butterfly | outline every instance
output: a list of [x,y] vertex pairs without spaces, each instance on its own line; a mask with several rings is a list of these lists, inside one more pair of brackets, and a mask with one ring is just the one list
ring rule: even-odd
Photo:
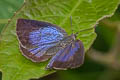
[[84,60],[84,47],[82,42],[78,39],[76,39],[76,34],[74,34],[68,35],[63,29],[59,27],[54,24],[49,23],[47,22],[34,20],[24,19],[18,19],[17,22],[16,32],[19,42],[19,44],[22,55],[34,62],[41,62],[46,61],[51,58],[51,59],[46,67],[46,69],[56,69],[63,70],[75,68],[79,67],[83,64]]

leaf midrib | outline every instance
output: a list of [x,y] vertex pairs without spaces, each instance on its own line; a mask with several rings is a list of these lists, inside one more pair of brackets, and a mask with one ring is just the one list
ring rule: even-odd
[[80,4],[82,1],[83,0],[80,0],[76,1],[76,3],[74,7],[73,7],[71,11],[67,16],[68,17],[65,17],[61,23],[60,22],[59,26],[62,26],[71,15],[76,9]]

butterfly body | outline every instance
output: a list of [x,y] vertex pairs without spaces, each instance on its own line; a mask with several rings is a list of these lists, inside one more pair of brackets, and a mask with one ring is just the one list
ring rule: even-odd
[[76,40],[76,36],[75,34],[71,34],[69,37],[67,34],[64,30],[57,26],[53,24],[47,22],[32,20],[22,19],[18,19],[17,24],[16,32],[18,37],[20,48],[21,51],[24,56],[29,59],[33,61],[34,62],[42,62],[48,60],[50,58],[52,58],[46,68],[49,69],[61,69],[74,68],[78,67],[83,63],[84,53],[84,48],[82,42],[80,40]]

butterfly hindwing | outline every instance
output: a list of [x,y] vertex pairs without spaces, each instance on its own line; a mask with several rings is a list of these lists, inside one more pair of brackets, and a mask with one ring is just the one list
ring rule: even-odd
[[40,62],[48,60],[51,56],[52,55],[42,55],[42,57],[38,57],[33,54],[30,52],[25,48],[20,45],[20,48],[23,55],[27,58],[33,61],[34,62]]
[[39,62],[44,61],[48,59],[52,56],[55,55],[48,52],[47,51],[48,49],[57,45],[58,45],[59,41],[63,39],[66,35],[67,37],[67,33],[64,30],[60,28],[55,25],[45,22],[32,20],[22,19],[18,19],[17,24],[16,32],[20,43],[20,48],[22,52],[23,55],[35,62]]
[[61,49],[55,56],[54,55],[47,66],[47,69],[61,69],[74,68],[78,67],[83,64],[84,58],[84,48],[82,42],[80,40],[77,40],[72,42],[70,43],[72,44],[68,44],[65,48]]

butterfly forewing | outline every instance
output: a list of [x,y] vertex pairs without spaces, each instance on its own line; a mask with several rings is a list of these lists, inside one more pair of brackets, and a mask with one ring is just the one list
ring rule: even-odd
[[25,56],[35,62],[39,62],[47,60],[49,57],[54,55],[53,53],[56,53],[54,52],[51,54],[52,53],[47,52],[49,48],[56,46],[66,35],[67,37],[67,33],[64,30],[60,28],[55,25],[45,22],[32,20],[22,19],[18,19],[17,24],[16,32],[20,43],[20,47],[23,54]]

